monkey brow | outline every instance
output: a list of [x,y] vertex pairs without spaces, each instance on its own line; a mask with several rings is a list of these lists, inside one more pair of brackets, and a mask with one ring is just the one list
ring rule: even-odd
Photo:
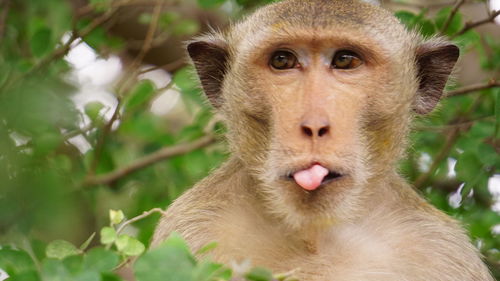
[[341,49],[347,49],[355,52],[362,56],[363,60],[368,63],[378,63],[386,60],[383,50],[380,49],[379,45],[361,34],[354,36],[347,30],[343,32],[333,33],[331,31],[326,34],[322,31],[317,31],[304,29],[301,31],[288,32],[287,30],[281,30],[284,32],[274,32],[265,38],[262,43],[268,42],[272,42],[272,44],[257,44],[261,46],[268,46],[263,51],[264,53],[268,53],[278,48],[296,45],[301,45],[317,47],[323,47]]

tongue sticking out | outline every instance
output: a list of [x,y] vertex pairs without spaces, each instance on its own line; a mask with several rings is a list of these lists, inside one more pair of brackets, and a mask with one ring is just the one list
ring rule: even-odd
[[320,186],[325,176],[327,176],[329,172],[326,168],[318,164],[316,164],[311,167],[307,169],[300,171],[296,172],[293,176],[297,184],[306,190],[310,191],[314,190]]

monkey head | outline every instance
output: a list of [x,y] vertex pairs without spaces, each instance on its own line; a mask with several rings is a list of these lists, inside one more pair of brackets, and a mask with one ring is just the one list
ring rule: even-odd
[[287,0],[264,7],[224,32],[214,32],[190,42],[187,48],[208,99],[224,118],[228,127],[228,140],[233,154],[240,159],[248,173],[256,180],[255,191],[265,203],[270,214],[284,221],[287,226],[295,228],[318,222],[354,217],[367,189],[376,188],[377,178],[390,176],[395,170],[396,163],[404,153],[410,122],[415,113],[426,114],[434,108],[440,98],[449,75],[459,55],[459,50],[455,45],[438,38],[424,39],[414,32],[408,30],[389,12],[377,6],[357,0]]

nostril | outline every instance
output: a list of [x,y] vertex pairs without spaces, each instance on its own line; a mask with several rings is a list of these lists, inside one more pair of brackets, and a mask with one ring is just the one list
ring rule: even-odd
[[312,129],[306,126],[302,126],[302,132],[306,135],[310,137],[314,136],[313,135],[313,133]]
[[320,128],[320,130],[318,132],[318,136],[321,137],[324,135],[326,135],[329,131],[329,126],[327,126]]

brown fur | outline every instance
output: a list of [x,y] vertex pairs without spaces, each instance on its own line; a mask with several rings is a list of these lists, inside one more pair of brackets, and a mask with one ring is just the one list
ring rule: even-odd
[[[396,172],[396,164],[403,156],[410,124],[415,113],[427,113],[435,106],[458,56],[458,47],[440,39],[425,41],[405,29],[388,11],[356,0],[289,0],[264,7],[223,33],[215,32],[191,42],[188,49],[208,98],[225,118],[232,155],[224,165],[176,200],[170,207],[156,230],[153,245],[157,245],[173,231],[179,232],[195,251],[212,240],[220,243],[211,255],[215,260],[226,263],[248,259],[255,265],[267,267],[277,272],[297,269],[297,278],[310,281],[378,280],[467,281],[493,280],[467,236],[457,223],[424,201]],[[316,162],[345,176],[308,193],[286,177],[288,173],[306,168]],[[330,68],[328,60],[336,50],[345,48],[355,51],[363,57],[364,64],[358,68],[344,71]],[[268,65],[271,54],[282,47],[296,51],[302,68],[277,72]],[[323,136],[305,136],[300,127],[306,122],[315,126],[326,123],[330,130]]]

